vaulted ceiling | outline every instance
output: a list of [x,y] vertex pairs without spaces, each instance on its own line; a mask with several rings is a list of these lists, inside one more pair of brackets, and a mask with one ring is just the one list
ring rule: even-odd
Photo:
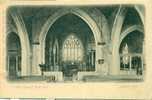
[[[59,9],[61,9],[65,6],[13,6],[15,7],[10,7],[12,8],[8,10],[11,10],[13,9],[19,12],[23,18],[23,19],[25,23],[25,25],[27,29],[30,40],[32,41],[32,38],[30,38],[33,34],[33,29],[32,31],[33,25],[33,19],[34,21],[43,20],[44,18],[46,19]],[[90,9],[98,9],[98,11],[100,11],[106,18],[108,22],[110,29],[111,29],[115,18],[120,6],[121,5],[110,5],[106,6],[79,6],[80,9],[85,9],[83,10]],[[126,6],[123,6],[127,8],[127,12],[124,23],[122,29],[122,30],[126,28],[127,26],[137,24],[142,24],[142,22],[138,13],[133,7],[134,6],[124,5]],[[69,8],[73,6],[67,6]],[[9,11],[7,12],[10,13]],[[42,22],[41,24],[43,24]],[[39,28],[41,28],[40,26]]]

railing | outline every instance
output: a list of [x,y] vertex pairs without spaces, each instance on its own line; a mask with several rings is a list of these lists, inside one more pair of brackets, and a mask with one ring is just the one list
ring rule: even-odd
[[130,75],[131,72],[135,72],[136,75],[142,75],[143,74],[144,66],[143,58],[143,54],[139,53],[131,53],[133,54],[129,53],[131,54],[120,54],[120,69],[121,71],[125,71],[129,72]]

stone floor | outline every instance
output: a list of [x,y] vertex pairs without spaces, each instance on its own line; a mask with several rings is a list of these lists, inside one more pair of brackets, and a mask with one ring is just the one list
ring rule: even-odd
[[[127,75],[123,75],[115,76],[107,75],[109,76],[85,76],[82,81],[76,81],[78,80],[71,78],[73,77],[64,77],[64,81],[62,81],[66,83],[69,82],[111,82],[109,81],[114,82],[139,82],[144,80],[144,77],[143,76],[139,76],[135,75],[134,76],[130,75],[131,76]],[[13,82],[40,82],[44,81],[45,83],[45,81],[48,82],[59,82],[57,81],[52,81],[48,79],[50,78],[43,76],[28,76],[26,77],[20,77],[12,79],[8,79],[8,81]]]

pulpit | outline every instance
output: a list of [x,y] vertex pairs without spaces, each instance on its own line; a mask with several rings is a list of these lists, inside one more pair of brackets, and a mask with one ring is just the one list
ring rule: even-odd
[[73,75],[76,75],[78,71],[78,64],[74,63],[68,63],[64,64],[64,65],[62,70],[65,77],[73,77]]

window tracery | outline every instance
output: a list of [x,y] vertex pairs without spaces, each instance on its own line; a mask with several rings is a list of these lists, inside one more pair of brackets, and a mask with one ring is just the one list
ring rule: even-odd
[[64,41],[63,48],[63,61],[77,62],[81,61],[83,56],[82,57],[83,53],[83,48],[81,42],[76,36],[72,35],[71,35]]

